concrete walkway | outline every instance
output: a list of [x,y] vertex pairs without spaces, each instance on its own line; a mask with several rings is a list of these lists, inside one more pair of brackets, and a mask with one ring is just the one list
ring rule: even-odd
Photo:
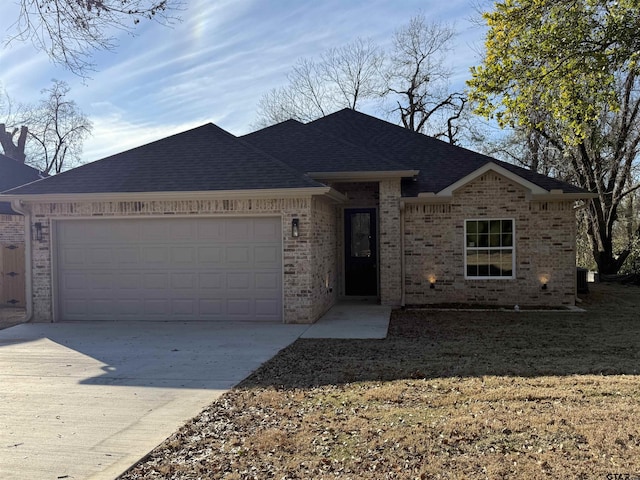
[[300,338],[313,338],[352,339],[386,339],[392,307],[382,306],[370,301],[340,301],[335,305],[322,317],[302,334]]

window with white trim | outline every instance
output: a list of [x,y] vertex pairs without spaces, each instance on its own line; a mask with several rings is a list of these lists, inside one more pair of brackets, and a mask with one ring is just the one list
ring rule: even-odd
[[481,220],[465,220],[465,278],[481,279],[486,278],[515,278],[514,219],[483,219]]

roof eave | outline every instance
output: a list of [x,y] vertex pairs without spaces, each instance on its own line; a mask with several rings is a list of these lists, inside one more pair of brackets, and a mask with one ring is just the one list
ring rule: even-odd
[[385,179],[414,177],[419,174],[419,170],[390,170],[386,171],[356,171],[334,172],[308,172],[307,176],[315,180],[325,180],[349,182],[363,182],[384,180]]
[[549,193],[543,194],[531,194],[531,200],[536,201],[575,201],[592,199],[598,197],[598,195],[593,193],[585,192],[571,193],[557,192],[553,190]]
[[[580,193],[565,193],[561,191],[553,190],[551,192],[542,194],[530,194],[527,198],[532,201],[569,201],[573,202],[583,200],[587,200],[598,197],[596,194],[586,192]],[[447,204],[451,202],[453,198],[453,195],[436,194],[431,192],[424,192],[415,197],[402,197],[401,200],[405,204]]]
[[11,201],[16,200],[26,203],[53,203],[86,202],[133,201],[161,201],[194,200],[237,199],[284,198],[315,196],[326,196],[335,201],[340,202],[346,201],[346,197],[331,187],[321,186],[311,187],[268,189],[228,190],[206,191],[149,192],[119,192],[97,193],[63,193],[41,194],[0,194],[0,201]]

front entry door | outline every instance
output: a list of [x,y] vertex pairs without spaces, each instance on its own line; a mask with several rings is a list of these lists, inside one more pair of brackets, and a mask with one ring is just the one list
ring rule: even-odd
[[344,209],[345,225],[345,295],[376,296],[378,283],[377,266],[376,210],[371,208],[361,208],[357,209]]

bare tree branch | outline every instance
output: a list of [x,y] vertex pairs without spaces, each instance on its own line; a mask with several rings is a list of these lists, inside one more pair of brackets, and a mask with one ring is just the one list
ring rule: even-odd
[[98,50],[113,50],[116,46],[114,31],[125,31],[133,34],[135,26],[143,20],[154,20],[167,25],[178,18],[170,16],[170,12],[181,10],[183,5],[182,0],[20,0],[20,12],[14,25],[15,33],[9,41],[31,41],[36,48],[46,52],[54,63],[63,65],[75,74],[85,77],[96,68],[90,57]]

